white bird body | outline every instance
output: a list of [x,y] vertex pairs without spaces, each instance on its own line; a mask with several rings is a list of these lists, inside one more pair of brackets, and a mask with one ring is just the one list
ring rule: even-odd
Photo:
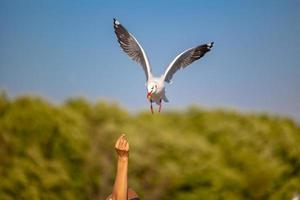
[[148,91],[151,91],[151,89],[149,90],[148,89],[151,85],[155,85],[157,86],[156,91],[155,93],[152,93],[151,97],[152,101],[156,103],[158,105],[160,105],[160,100],[164,100],[164,102],[168,102],[168,101],[165,95],[165,90],[164,81],[163,77],[150,77],[146,84],[147,90]]
[[147,97],[151,104],[151,112],[153,112],[152,102],[155,102],[159,107],[159,111],[160,113],[162,101],[169,102],[165,94],[165,87],[164,82],[170,83],[173,76],[178,70],[186,67],[196,60],[197,60],[204,56],[213,46],[213,42],[206,44],[199,45],[193,48],[188,49],[183,52],[177,56],[175,58],[168,66],[165,71],[163,75],[159,77],[154,77],[146,54],[142,47],[131,33],[130,33],[120,24],[121,23],[114,18],[114,27],[117,38],[120,45],[124,52],[128,54],[131,58],[137,62],[142,66],[146,76]]

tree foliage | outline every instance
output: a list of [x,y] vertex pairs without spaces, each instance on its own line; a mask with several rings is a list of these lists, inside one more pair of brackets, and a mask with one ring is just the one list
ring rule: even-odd
[[82,98],[73,98],[68,100],[62,105],[54,105],[42,99],[33,97],[20,97],[11,101],[2,93],[0,100],[0,200],[22,199],[104,199],[112,190],[116,167],[116,159],[113,146],[116,139],[121,133],[126,133],[130,144],[129,185],[137,191],[142,199],[154,200],[161,199],[186,200],[207,199],[291,199],[293,194],[300,191],[300,126],[290,119],[254,113],[250,114],[239,113],[232,111],[214,110],[210,111],[196,107],[190,107],[183,111],[170,111],[152,115],[147,112],[131,114],[115,104],[104,102],[91,103]]

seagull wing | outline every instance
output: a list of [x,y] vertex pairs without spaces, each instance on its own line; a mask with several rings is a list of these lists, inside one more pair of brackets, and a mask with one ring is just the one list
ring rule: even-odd
[[114,25],[115,33],[118,39],[120,46],[129,57],[138,63],[142,66],[146,76],[146,80],[148,81],[149,77],[153,76],[152,75],[151,72],[151,68],[149,62],[145,53],[142,47],[131,33],[128,32],[120,23],[120,22],[115,19],[114,20]]
[[163,77],[166,82],[170,83],[173,76],[179,69],[187,67],[189,65],[202,57],[212,48],[214,43],[212,42],[208,44],[206,44],[200,45],[196,47],[188,49],[183,52],[176,57],[169,65],[166,69],[164,74]]

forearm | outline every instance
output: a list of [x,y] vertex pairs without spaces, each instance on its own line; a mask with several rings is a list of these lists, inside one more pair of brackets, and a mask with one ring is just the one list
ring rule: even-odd
[[117,171],[115,181],[113,192],[113,196],[112,194],[114,200],[127,200],[127,193],[128,185],[127,180],[128,162],[128,157],[118,157]]

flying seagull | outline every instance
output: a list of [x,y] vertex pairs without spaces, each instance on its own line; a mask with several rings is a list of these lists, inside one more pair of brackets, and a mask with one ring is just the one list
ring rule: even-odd
[[164,74],[159,77],[153,76],[151,68],[147,57],[145,51],[133,35],[127,31],[125,27],[121,25],[119,21],[114,18],[113,21],[114,29],[120,46],[128,56],[142,66],[146,76],[147,98],[150,102],[150,109],[153,114],[153,108],[152,103],[155,102],[159,107],[159,113],[161,110],[162,101],[167,102],[169,101],[165,95],[165,87],[164,82],[170,83],[173,76],[179,69],[184,68],[205,55],[213,47],[214,41],[207,44],[203,44],[186,50],[177,56],[175,58],[168,66],[165,71]]

